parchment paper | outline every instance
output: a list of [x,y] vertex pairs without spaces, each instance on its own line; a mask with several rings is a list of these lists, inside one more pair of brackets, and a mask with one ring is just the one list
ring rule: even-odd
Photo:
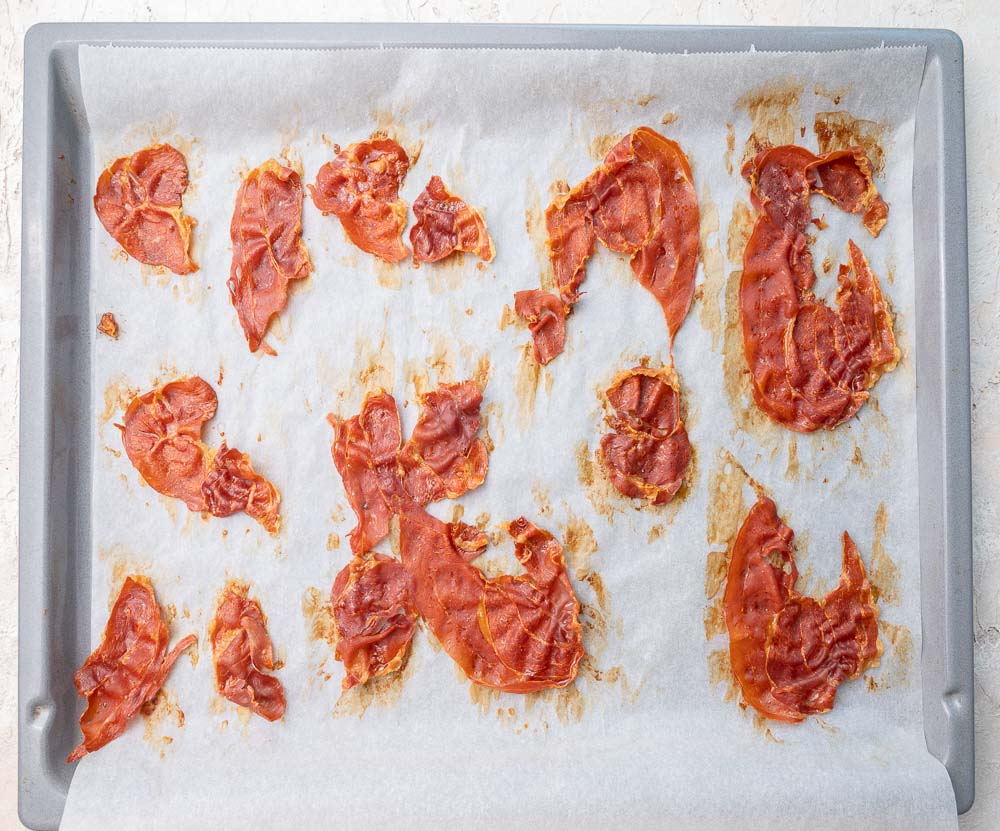
[[[184,209],[197,219],[194,274],[180,279],[130,262],[95,220],[91,253],[92,313],[115,312],[122,339],[95,338],[92,633],[96,646],[121,580],[132,570],[150,575],[175,638],[192,631],[201,637],[200,660],[180,659],[154,712],[78,766],[67,803],[64,828],[183,828],[446,827],[727,828],[955,828],[955,805],[945,769],[926,752],[921,725],[911,181],[914,107],[925,58],[922,48],[829,53],[658,55],[619,51],[291,51],[83,47],[80,56],[86,111],[94,142],[93,180],[110,161],[155,140],[170,140],[186,153],[193,174]],[[355,523],[330,458],[327,413],[353,414],[367,389],[381,383],[401,401],[405,432],[415,422],[417,387],[490,368],[483,409],[494,444],[487,483],[459,501],[465,517],[495,530],[521,513],[563,538],[583,610],[588,662],[568,691],[525,697],[473,690],[423,628],[402,677],[344,695],[318,610],[349,553],[345,534]],[[830,254],[834,268],[817,289],[829,298],[849,234],[861,243],[897,313],[902,361],[856,418],[833,433],[798,436],[770,426],[739,402],[741,360],[725,293],[742,255],[733,209],[748,198],[738,171],[752,123],[814,147],[813,114],[841,109],[874,123],[888,154],[878,185],[891,206],[889,225],[873,242],[857,220],[818,203],[831,225],[814,245],[817,267]],[[505,322],[514,291],[550,280],[540,221],[554,181],[579,182],[618,136],[644,123],[661,130],[689,153],[701,202],[704,250],[697,298],[674,346],[695,457],[685,494],[665,509],[640,509],[611,493],[591,459],[604,429],[600,395],[614,374],[642,359],[669,361],[661,312],[617,255],[598,249],[587,271],[586,294],[570,318],[567,352],[538,374],[526,358],[527,331]],[[419,154],[401,190],[410,205],[433,174],[483,210],[499,254],[483,269],[470,258],[418,268],[379,265],[348,243],[336,219],[305,205],[304,230],[316,273],[296,289],[271,338],[278,357],[249,355],[225,287],[230,262],[229,221],[241,173],[275,155],[303,168],[307,183],[333,151],[381,127]],[[734,461],[769,490],[796,535],[803,586],[817,595],[836,585],[842,530],[850,531],[881,588],[884,654],[881,667],[841,687],[834,711],[796,726],[765,724],[741,707],[724,677],[725,636],[718,633],[711,566],[750,500]],[[193,372],[215,384],[220,404],[207,439],[241,447],[282,491],[283,531],[273,540],[247,518],[206,519],[144,486],[124,455],[115,426],[130,393]],[[279,724],[250,717],[216,695],[206,632],[218,593],[231,576],[249,581],[267,614],[289,702]],[[512,547],[501,533],[485,558],[493,573],[513,565]],[[442,502],[433,513],[449,518],[457,506]]]

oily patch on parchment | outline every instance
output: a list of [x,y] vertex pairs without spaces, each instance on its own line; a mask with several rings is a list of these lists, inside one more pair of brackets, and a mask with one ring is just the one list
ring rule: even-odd
[[354,716],[360,719],[372,707],[379,709],[393,706],[401,697],[407,680],[413,672],[413,664],[410,659],[412,651],[412,643],[410,648],[405,651],[400,669],[388,674],[370,678],[366,683],[356,685],[350,689],[342,691],[333,709],[333,717]]
[[865,150],[875,175],[880,177],[885,169],[887,135],[889,127],[888,123],[861,119],[844,110],[817,112],[814,119],[814,129],[817,139],[820,153],[860,146]]
[[725,302],[725,326],[723,334],[723,389],[734,419],[734,435],[740,432],[749,433],[761,439],[762,446],[772,446],[778,431],[754,402],[750,373],[746,363],[739,307],[739,294],[742,270],[731,271],[726,283]]
[[747,139],[741,164],[754,156],[762,149],[785,144],[794,144],[801,135],[802,119],[800,102],[804,87],[802,83],[790,78],[773,80],[747,92],[737,100],[736,106],[747,113],[751,121],[751,132]]
[[888,528],[889,516],[885,503],[881,502],[876,510],[871,551],[871,561],[869,578],[873,591],[874,601],[893,605],[898,604],[900,571],[885,549],[884,540]]
[[914,659],[914,645],[912,633],[907,627],[891,623],[880,616],[879,621],[880,637],[884,651],[880,665],[882,669],[876,678],[875,673],[867,673],[864,677],[869,690],[880,691],[903,685],[908,682]]
[[173,736],[165,731],[184,728],[185,715],[176,698],[166,687],[161,687],[151,699],[143,704],[140,711],[144,721],[143,740],[159,752],[160,758],[164,759],[174,740]]
[[[711,192],[706,182],[703,186],[699,202],[700,214],[700,257],[702,262],[704,278],[699,288],[702,301],[699,308],[699,319],[702,327],[711,333],[713,351],[718,351],[723,335],[721,306],[725,287],[725,269],[719,237],[720,223],[718,208],[712,199]],[[708,239],[714,235],[715,239],[711,245]]]
[[[525,183],[525,228],[529,239],[535,252],[538,268],[539,283],[542,290],[547,291],[556,291],[555,279],[549,264],[549,254],[547,233],[541,192],[537,183],[530,176]],[[568,184],[557,181],[556,186],[569,190]]]
[[518,416],[521,427],[525,429],[530,428],[533,418],[537,395],[540,383],[544,385],[546,392],[551,391],[553,378],[549,369],[540,365],[535,358],[532,343],[528,342],[521,346],[514,380],[514,389],[518,404]]
[[332,609],[329,600],[329,594],[315,587],[310,587],[304,592],[300,606],[305,625],[307,641],[320,647],[312,651],[315,660],[311,662],[314,678],[324,683],[330,680],[333,675],[328,666],[333,657],[337,638]]

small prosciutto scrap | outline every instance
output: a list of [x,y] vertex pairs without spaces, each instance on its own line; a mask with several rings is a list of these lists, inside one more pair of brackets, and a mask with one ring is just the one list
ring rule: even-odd
[[156,144],[114,161],[99,177],[94,198],[95,210],[103,226],[131,257],[145,264],[165,267],[179,275],[191,273],[199,268],[190,257],[191,238],[195,220],[182,213],[182,197],[188,185],[188,169],[186,161],[180,151],[168,144]]
[[580,607],[567,574],[560,544],[548,533],[522,518],[509,523],[508,530],[515,543],[515,555],[526,571],[522,574],[488,578],[472,563],[488,546],[485,533],[464,523],[446,524],[427,514],[421,507],[409,507],[401,515],[400,536],[403,565],[413,576],[415,606],[451,658],[457,663],[474,683],[508,692],[523,693],[567,685],[574,680],[584,651],[579,616]]
[[[611,250],[628,256],[634,277],[655,297],[662,309],[671,344],[686,315],[693,298],[699,248],[699,208],[690,166],[680,146],[647,127],[641,127],[627,135],[611,149],[600,166],[580,184],[555,198],[545,212],[549,255],[559,294],[539,292],[519,293],[515,298],[515,311],[526,319],[532,331],[536,359],[544,365],[563,350],[565,319],[581,296],[580,287],[585,277],[586,262],[592,254],[596,238]],[[560,324],[551,319],[554,315],[564,319]]]
[[190,511],[206,511],[221,518],[242,510],[263,525],[271,534],[277,533],[280,527],[279,505],[280,495],[274,485],[254,471],[248,456],[224,443],[214,455],[202,440],[203,427],[216,413],[217,397],[213,388],[199,376],[191,376],[167,383],[132,400],[126,410],[122,430],[126,454],[145,482],[161,494],[183,500]]
[[209,629],[217,689],[222,696],[240,706],[249,708],[253,712],[269,721],[281,719],[286,706],[285,692],[280,681],[270,673],[275,669],[272,644],[267,628],[267,620],[258,600],[249,597],[248,585],[232,580],[224,589]]
[[412,502],[421,506],[446,498],[455,498],[483,484],[488,468],[488,452],[485,444],[478,436],[482,395],[474,380],[442,385],[421,397],[421,412],[410,439],[403,445],[398,412],[394,398],[383,390],[371,391],[365,398],[359,414],[348,419],[328,418],[334,429],[332,452],[334,463],[342,478],[349,502],[359,523],[348,535],[353,553],[361,555],[369,551],[388,534],[390,521],[402,504]]
[[643,499],[654,505],[666,503],[675,496],[681,485],[691,457],[690,443],[680,413],[680,396],[676,381],[667,370],[638,366],[617,375],[607,393],[607,398],[615,413],[606,419],[613,432],[605,435],[601,441],[599,456],[617,490],[625,496]]
[[87,707],[79,721],[84,740],[67,756],[67,763],[74,762],[120,736],[144,704],[155,697],[180,653],[198,641],[194,635],[186,635],[170,651],[168,627],[162,619],[150,581],[144,576],[128,576],[114,604],[100,644],[75,674],[74,681],[79,695],[87,698]]
[[115,340],[119,338],[119,327],[113,312],[104,312],[102,315],[97,327],[97,331]]
[[746,702],[767,718],[788,722],[800,722],[807,716],[831,710],[839,684],[878,664],[882,651],[878,628],[879,611],[858,550],[849,535],[844,532],[842,569],[839,585],[820,601],[801,594],[794,589],[798,576],[792,545],[794,533],[778,518],[774,501],[761,496],[746,518],[733,545],[724,597],[724,612],[729,635],[731,665]]
[[345,665],[346,674],[341,686],[346,690],[358,684],[365,684],[371,678],[395,672],[404,665],[417,623],[417,614],[413,599],[412,577],[399,561],[378,553],[363,557],[355,556],[338,574],[332,587],[331,600],[336,636],[335,658]]
[[822,220],[811,216],[810,194],[820,193],[844,211],[861,214],[864,226],[876,237],[886,221],[888,209],[873,184],[871,166],[863,149],[856,147],[816,156],[805,148],[789,145],[766,149],[745,164],[742,172],[750,184],[752,201],[758,216],[744,253],[739,305],[745,353],[752,380],[754,401],[771,419],[797,432],[834,428],[858,412],[878,378],[895,367],[899,358],[892,327],[891,315],[877,279],[860,249],[851,240],[848,244],[850,263],[839,266],[836,311],[814,295],[815,272],[806,234],[810,223],[822,227]]
[[275,352],[263,340],[272,319],[286,307],[289,281],[304,279],[312,270],[312,263],[302,238],[302,213],[303,189],[299,174],[271,159],[248,173],[243,180],[238,192],[230,229],[233,253],[228,289],[251,352],[262,348],[271,355]]
[[371,139],[350,145],[338,153],[334,160],[323,165],[318,172],[316,183],[309,188],[315,206],[325,214],[332,213],[339,218],[348,237],[358,247],[390,263],[400,262],[410,254],[402,240],[407,214],[406,204],[397,194],[409,167],[409,159],[405,150],[395,141],[381,134],[375,134]]
[[412,206],[417,221],[410,231],[410,241],[413,248],[414,263],[438,262],[455,252],[471,253],[487,263],[493,260],[495,253],[493,242],[488,232],[482,213],[469,205],[449,191],[440,177],[434,175]]

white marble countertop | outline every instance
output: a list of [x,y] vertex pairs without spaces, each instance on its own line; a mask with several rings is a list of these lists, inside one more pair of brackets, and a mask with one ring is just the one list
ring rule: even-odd
[[316,3],[305,0],[202,0],[196,4],[174,0],[23,0],[0,0],[0,576],[0,801],[0,831],[21,828],[16,812],[16,647],[18,358],[21,164],[21,105],[23,36],[28,27],[39,21],[316,20],[392,20],[764,25],[812,25],[937,27],[953,29],[964,39],[968,144],[972,405],[975,547],[976,740],[977,796],[974,808],[959,822],[963,831],[993,831],[1000,827],[1000,510],[996,496],[1000,490],[1000,102],[994,85],[1000,74],[1000,5],[993,0],[891,0],[877,5],[869,0],[649,0],[564,0],[325,0]]

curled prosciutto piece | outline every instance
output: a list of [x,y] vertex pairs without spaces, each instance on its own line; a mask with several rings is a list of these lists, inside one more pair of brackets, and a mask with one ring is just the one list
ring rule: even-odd
[[481,391],[475,381],[467,380],[459,383],[445,384],[421,396],[421,411],[410,438],[402,450],[400,460],[404,472],[406,492],[417,504],[423,505],[446,498],[455,499],[483,484],[488,470],[488,450],[483,440],[477,437],[480,426]]
[[188,185],[188,167],[183,154],[169,144],[156,144],[114,161],[99,177],[94,198],[95,210],[103,226],[128,254],[143,264],[163,266],[180,275],[196,271],[198,267],[190,257],[191,236],[196,221],[182,213],[182,197]]
[[849,241],[850,264],[840,266],[835,310],[814,295],[815,272],[806,234],[810,223],[823,224],[811,215],[810,194],[819,193],[847,212],[862,214],[862,222],[876,236],[886,221],[887,207],[874,187],[870,163],[861,147],[816,156],[805,148],[789,145],[766,149],[744,165],[743,174],[750,183],[752,201],[758,216],[745,250],[739,300],[745,354],[751,377],[755,403],[774,421],[800,433],[833,428],[858,412],[878,378],[895,367],[899,356],[892,329],[892,319],[878,282],[861,250]]
[[393,140],[377,133],[371,139],[353,144],[338,153],[334,160],[323,165],[318,172],[316,183],[309,188],[315,206],[325,214],[332,213],[339,218],[348,237],[358,247],[390,263],[400,262],[410,254],[402,240],[407,214],[406,204],[398,195],[398,190],[409,168],[409,159],[404,149]]
[[395,400],[382,389],[366,395],[359,414],[343,420],[330,415],[328,419],[335,430],[331,451],[335,467],[340,475],[350,504],[358,520],[357,525],[348,535],[353,553],[360,554],[369,551],[389,533],[389,526],[402,487],[399,454],[401,442],[401,428]]
[[565,345],[567,308],[559,297],[553,293],[537,290],[523,290],[515,293],[515,313],[527,322],[533,341],[534,356],[539,364],[545,365],[563,351]]
[[262,347],[268,354],[274,352],[263,340],[271,320],[286,307],[289,281],[306,278],[312,269],[312,263],[302,238],[302,213],[303,189],[299,174],[271,159],[248,173],[244,178],[238,192],[230,229],[233,253],[228,289],[251,352],[255,352]]
[[641,127],[627,135],[611,149],[600,166],[580,184],[555,198],[545,212],[549,256],[559,295],[540,293],[515,299],[515,310],[525,318],[532,330],[536,359],[544,365],[562,350],[561,328],[541,314],[566,316],[580,298],[586,263],[593,251],[595,237],[611,250],[628,255],[634,276],[660,303],[671,343],[686,316],[693,298],[699,247],[699,213],[697,196],[688,159],[678,145],[647,127]]
[[74,681],[79,694],[87,698],[87,707],[80,720],[83,741],[68,755],[67,762],[73,762],[100,748],[121,735],[142,706],[157,694],[180,653],[198,641],[194,635],[186,635],[170,651],[168,629],[161,616],[150,581],[141,575],[128,576],[114,604],[100,644],[75,674]]
[[416,222],[409,232],[415,262],[437,262],[456,252],[471,253],[486,262],[491,262],[495,254],[493,242],[487,230],[485,221],[481,212],[450,192],[440,177],[434,175],[413,205]]
[[671,500],[680,488],[691,457],[691,449],[686,430],[680,415],[680,396],[676,381],[667,370],[638,366],[616,376],[607,393],[607,399],[615,412],[606,419],[613,432],[605,435],[601,441],[599,456],[617,490],[625,496],[647,500],[650,504],[662,504]]
[[217,408],[217,396],[211,386],[197,375],[167,383],[132,400],[124,415],[123,442],[127,456],[144,480],[156,491],[167,496],[182,499],[191,511],[201,511],[207,508],[202,486],[208,473],[210,461],[201,437],[204,424],[214,416]]
[[202,485],[207,509],[213,516],[224,517],[243,511],[257,521],[271,534],[276,534],[280,528],[280,517],[279,513],[280,495],[274,485],[254,471],[249,456],[234,448],[229,448],[224,441],[219,450],[214,456],[210,470]]
[[878,629],[879,612],[857,548],[848,534],[844,532],[842,570],[838,586],[819,601],[799,593],[794,589],[798,575],[792,547],[793,532],[778,518],[774,501],[762,496],[747,515],[733,546],[724,597],[724,610],[729,637],[732,668],[746,702],[767,718],[788,722],[801,722],[806,716],[831,710],[838,686],[845,680],[858,677],[866,668],[877,665],[882,652]]
[[414,502],[420,506],[445,498],[455,498],[483,484],[488,468],[488,453],[485,443],[478,437],[482,394],[473,380],[442,385],[421,397],[421,412],[410,439],[401,447],[401,428],[395,400],[382,389],[366,395],[359,414],[347,419],[328,417],[334,428],[332,456],[359,524],[348,534],[354,554],[364,554],[388,535],[390,520],[403,503]]
[[222,518],[243,510],[273,534],[281,528],[278,510],[280,495],[274,485],[254,471],[248,456],[223,443],[217,453],[213,453],[202,441],[203,426],[216,414],[217,395],[208,383],[198,376],[192,376],[167,383],[132,400],[126,410],[122,430],[126,454],[145,482],[161,494],[183,500],[190,511],[207,511]]
[[415,606],[443,647],[474,683],[512,693],[525,693],[572,683],[584,652],[579,614],[580,608],[567,574],[560,544],[549,534],[522,518],[509,523],[508,530],[515,543],[515,554],[526,573],[488,578],[472,562],[488,545],[485,533],[463,523],[445,524],[415,506],[402,512],[400,540],[403,564],[413,577]]
[[378,553],[364,557],[355,557],[338,574],[332,587],[331,602],[337,642],[334,656],[345,665],[346,674],[341,686],[346,690],[358,684],[365,684],[369,679],[396,671],[404,665],[416,626],[417,614],[413,600],[412,577],[399,561]]
[[286,705],[285,693],[280,681],[270,673],[275,669],[272,644],[267,628],[267,620],[258,601],[248,596],[248,585],[232,580],[224,589],[209,629],[217,689],[222,696],[240,706],[249,708],[253,712],[269,721],[280,719],[284,713]]

